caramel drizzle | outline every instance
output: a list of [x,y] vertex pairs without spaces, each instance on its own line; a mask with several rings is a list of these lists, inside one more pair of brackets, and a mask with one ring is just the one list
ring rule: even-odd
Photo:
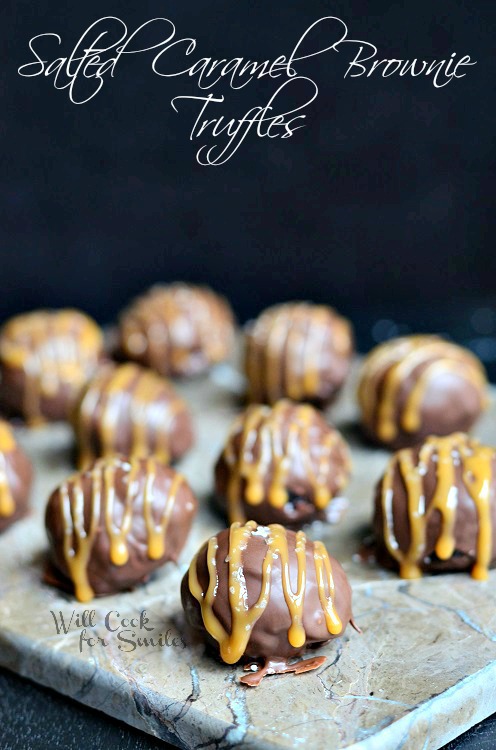
[[[398,436],[399,427],[408,433],[414,433],[421,428],[421,408],[427,388],[438,375],[451,372],[462,377],[480,391],[485,391],[486,381],[484,371],[478,360],[466,350],[433,336],[412,336],[393,340],[377,347],[365,361],[358,393],[365,423],[372,427],[375,419],[375,429],[379,438],[385,442],[393,440]],[[424,366],[410,392],[397,422],[396,416],[397,410],[398,396],[402,383],[411,376],[416,368]],[[378,389],[371,386],[371,381],[381,371],[385,373],[379,396]]]
[[346,350],[349,334],[345,337],[345,321],[334,314],[332,310],[325,306],[310,305],[305,303],[291,303],[277,306],[266,311],[256,322],[248,338],[246,361],[246,369],[249,386],[249,396],[252,401],[261,401],[268,400],[271,404],[283,395],[298,402],[318,395],[321,383],[323,349],[330,330],[337,340],[336,351]]
[[153,560],[157,560],[163,557],[165,553],[165,539],[168,527],[179,490],[184,481],[183,475],[175,473],[168,491],[163,511],[160,519],[158,523],[154,520],[152,500],[152,486],[154,479],[152,459],[147,459],[147,475],[144,496],[144,514],[148,537],[148,556]]
[[[227,492],[229,522],[246,522],[241,498],[254,507],[266,499],[272,507],[282,509],[290,498],[285,485],[295,456],[304,461],[307,478],[313,489],[315,507],[320,510],[324,509],[333,497],[328,485],[331,456],[338,439],[338,432],[331,430],[323,436],[319,459],[311,457],[310,431],[315,417],[314,409],[308,405],[297,406],[286,400],[281,400],[272,408],[262,405],[252,406],[236,420],[232,427],[223,455],[225,461],[230,470]],[[283,429],[288,410],[293,410],[294,414],[286,430]],[[264,481],[270,472],[273,476],[266,492]],[[337,476],[335,481],[344,483],[344,476]],[[239,448],[233,447],[240,432]]]
[[72,494],[69,493],[69,482],[63,483],[60,488],[60,498],[61,510],[64,526],[63,551],[70,578],[73,582],[75,595],[78,600],[82,602],[90,601],[94,596],[94,592],[89,582],[87,571],[90,555],[100,516],[101,494],[101,473],[95,471],[92,477],[92,494],[90,506],[90,521],[89,530],[85,529],[84,508],[84,495],[82,486],[78,477],[74,478],[71,484]]
[[[179,490],[185,478],[176,473],[170,485],[164,501],[164,507],[157,523],[153,511],[154,487],[157,463],[150,457],[146,463],[146,475],[142,490],[140,476],[142,469],[139,459],[132,459],[128,462],[117,460],[98,460],[90,473],[91,495],[89,505],[89,528],[85,523],[85,501],[82,478],[83,474],[76,474],[60,486],[60,507],[64,525],[64,538],[63,547],[64,557],[74,588],[76,598],[82,602],[90,601],[95,595],[88,578],[88,566],[93,545],[98,532],[103,509],[104,527],[109,539],[109,555],[111,563],[118,566],[125,565],[129,559],[127,540],[132,527],[133,510],[142,492],[143,502],[143,516],[147,531],[147,554],[150,559],[158,560],[166,553],[165,538]],[[127,473],[126,481],[127,485],[122,515],[117,523],[115,516],[116,495],[115,477],[118,467]]]
[[[382,506],[384,526],[384,540],[389,553],[399,562],[401,578],[417,578],[421,576],[420,564],[425,555],[427,526],[433,511],[439,511],[441,518],[441,531],[434,551],[440,560],[448,560],[456,550],[454,532],[458,499],[456,476],[456,464],[461,461],[463,482],[476,508],[478,519],[478,535],[475,561],[471,574],[475,579],[486,581],[491,560],[492,544],[492,527],[490,509],[490,490],[492,482],[492,466],[495,456],[495,450],[470,439],[462,433],[456,433],[446,437],[431,437],[422,445],[416,466],[413,459],[413,452],[410,448],[399,451],[391,459],[382,482]],[[393,500],[393,484],[397,465],[407,491],[407,510],[410,532],[410,546],[405,552],[400,549],[394,533]],[[427,508],[423,480],[430,460],[436,460],[436,486],[431,503]]]
[[7,470],[7,461],[6,454],[14,451],[16,447],[15,440],[11,428],[6,422],[0,421],[0,517],[9,517],[13,515],[15,511],[15,502],[11,490]]
[[[151,371],[146,370],[132,363],[128,363],[115,368],[109,376],[109,370],[103,371],[90,382],[84,395],[75,418],[80,448],[80,466],[87,466],[97,457],[93,447],[94,441],[90,438],[93,429],[97,432],[100,449],[99,456],[109,457],[116,453],[117,435],[121,405],[122,391],[130,392],[130,405],[129,414],[131,434],[131,444],[126,454],[132,457],[145,457],[152,453],[159,460],[167,464],[171,458],[169,440],[174,419],[185,407],[184,403],[173,391],[166,381]],[[99,405],[101,409],[100,418],[96,419],[95,414]]]
[[[291,586],[288,543],[286,529],[278,524],[273,524],[267,527],[258,527],[255,522],[251,521],[244,525],[237,523],[231,525],[229,535],[229,550],[227,559],[229,565],[228,598],[231,615],[231,631],[227,631],[214,613],[214,604],[218,589],[218,577],[216,555],[218,548],[217,538],[213,537],[208,541],[207,558],[209,581],[206,593],[200,586],[197,569],[197,555],[189,567],[189,589],[200,605],[203,621],[207,631],[219,644],[221,658],[228,664],[235,664],[245,653],[253,628],[264,612],[270,600],[272,577],[272,568],[276,560],[280,560],[281,570],[281,583],[285,600],[291,619],[291,624],[288,633],[288,642],[295,648],[301,648],[307,642],[303,619],[307,576],[306,545],[306,535],[300,530],[296,536],[297,583],[295,592]],[[329,556],[323,544],[316,542],[313,555],[320,602],[323,610],[328,631],[332,635],[338,635],[342,630],[342,624],[334,606],[334,584]],[[262,535],[268,547],[262,564],[261,590],[257,600],[252,606],[248,607],[248,592],[244,573],[242,557],[252,535]]]
[[82,313],[68,309],[54,312],[40,311],[18,316],[9,321],[3,329],[0,344],[0,356],[4,363],[11,367],[23,370],[26,377],[23,407],[24,414],[28,422],[34,425],[45,421],[41,412],[41,398],[46,397],[55,397],[62,382],[76,388],[81,384],[96,365],[102,346],[102,336],[99,328],[92,320]]

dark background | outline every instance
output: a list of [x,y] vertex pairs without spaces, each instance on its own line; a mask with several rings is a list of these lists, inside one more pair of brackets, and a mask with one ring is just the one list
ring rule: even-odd
[[[242,322],[276,300],[303,298],[330,303],[354,320],[360,349],[398,332],[418,330],[445,332],[476,350],[496,376],[496,254],[494,250],[494,193],[495,153],[492,91],[496,8],[494,1],[418,0],[286,3],[263,0],[199,0],[131,2],[30,2],[4,5],[6,38],[1,71],[5,97],[0,117],[3,164],[0,179],[3,213],[0,224],[1,271],[0,318],[36,306],[79,305],[103,323],[111,321],[129,298],[157,280],[184,279],[207,282],[228,296]],[[165,16],[175,21],[178,37],[194,36],[199,44],[190,61],[203,56],[265,60],[290,51],[305,29],[320,16],[335,15],[347,22],[350,37],[372,41],[379,49],[378,57],[437,59],[468,54],[478,62],[465,77],[437,90],[429,78],[343,78],[354,47],[301,63],[301,72],[314,78],[321,92],[307,111],[307,126],[288,139],[261,139],[252,134],[224,167],[201,167],[194,161],[197,145],[188,139],[196,108],[185,104],[176,115],[169,104],[174,94],[198,93],[194,79],[162,79],[151,72],[152,52],[127,57],[93,100],[78,107],[53,86],[53,77],[21,78],[16,69],[33,59],[27,43],[36,33],[57,32],[63,39],[59,48],[53,39],[42,45],[48,59],[69,54],[82,32],[104,14],[123,18],[130,31],[152,17]],[[277,87],[276,80],[250,84],[238,95],[224,89],[228,102],[218,111],[230,117],[266,101]]]

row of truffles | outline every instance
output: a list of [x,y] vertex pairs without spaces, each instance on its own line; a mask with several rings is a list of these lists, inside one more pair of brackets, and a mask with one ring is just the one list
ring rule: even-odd
[[[131,304],[120,317],[114,358],[135,363],[122,369],[101,368],[109,357],[105,352],[103,334],[91,318],[76,310],[40,311],[18,316],[7,322],[0,332],[0,407],[6,416],[23,418],[29,424],[73,418],[86,456],[107,455],[110,449],[132,454],[158,453],[169,461],[179,458],[192,444],[192,432],[186,410],[165,377],[193,376],[228,357],[234,342],[234,317],[227,302],[208,288],[179,284],[154,287]],[[483,367],[472,353],[436,336],[410,336],[390,341],[375,348],[363,363],[357,394],[365,437],[392,450],[415,445],[431,434],[446,435],[456,431],[468,431],[487,404],[487,383]],[[282,399],[311,404],[322,409],[335,399],[347,377],[354,350],[351,324],[329,307],[300,302],[282,304],[265,310],[256,321],[246,327],[244,363],[249,401],[271,405]],[[121,429],[128,439],[118,446]],[[81,406],[81,390],[87,389]]]
[[[8,321],[0,331],[0,405],[5,416],[22,418],[29,425],[68,419],[82,387],[90,380],[105,360],[110,358],[110,353],[105,351],[103,333],[93,320],[79,310],[65,309],[61,310],[42,310],[20,315]],[[162,376],[187,377],[201,373],[230,355],[234,340],[234,317],[227,301],[207,288],[178,283],[154,287],[133,303],[121,314],[117,332],[117,342],[112,353],[115,359],[134,362],[150,369]]]
[[[341,635],[353,620],[350,585],[339,563],[330,556],[322,543],[309,541],[303,531],[292,531],[279,523],[235,522],[202,545],[182,581],[181,594],[187,622],[227,665],[243,662],[248,673],[241,681],[256,686],[265,675],[291,671],[299,673],[321,666],[324,656],[293,662],[295,658]],[[52,566],[46,580],[74,593],[79,602],[89,602],[93,597],[130,589],[146,581],[159,566],[179,558],[199,505],[185,478],[153,457],[131,459],[116,456],[101,459],[67,479],[50,496],[45,514]],[[377,487],[373,522],[377,559],[385,566],[398,568],[402,578],[416,578],[424,571],[470,570],[474,579],[485,580],[496,557],[496,449],[482,445],[461,432],[445,437],[430,437],[418,448],[406,448],[395,453]],[[25,513],[31,478],[30,463],[16,445],[10,427],[3,423],[0,435],[5,474],[1,477],[0,515],[8,520]],[[269,489],[274,466],[279,466],[281,456],[275,441],[265,464]],[[287,416],[287,409],[313,409],[278,401],[272,411]],[[308,461],[308,442],[304,439],[299,442],[302,463]],[[306,502],[316,501],[315,486],[311,477]],[[277,489],[286,489],[286,481],[280,477]],[[235,478],[240,494],[247,488]]]
[[[431,436],[414,448],[404,448],[393,454],[376,489],[373,522],[375,537],[375,556],[382,565],[398,569],[402,578],[417,578],[425,571],[470,570],[474,578],[485,579],[496,557],[496,448],[479,443],[463,432],[441,437]],[[57,569],[71,581],[78,598],[81,590],[88,591],[88,581],[80,585],[82,568],[98,555],[98,574],[90,586],[97,595],[139,583],[143,577],[111,581],[101,588],[107,564],[123,564],[132,559],[127,540],[152,559],[162,561],[164,551],[156,537],[170,532],[174,538],[168,559],[176,559],[189,531],[198,504],[183,476],[156,457],[136,458],[112,456],[94,461],[88,468],[73,475],[51,495],[47,511],[47,524]],[[346,482],[349,463],[347,447],[338,432],[327,426],[328,452],[316,450],[323,425],[320,414],[307,405],[299,407],[282,400],[260,418],[251,406],[234,426],[216,466],[216,491],[231,524],[243,525],[249,521],[265,526],[276,525],[296,529],[318,518],[335,502],[333,481],[341,471],[342,483]],[[0,528],[1,532],[27,513],[32,477],[32,467],[6,422],[0,422]],[[233,449],[233,437],[247,431],[251,424],[254,430],[251,450]],[[302,420],[292,439],[286,440],[276,433]],[[101,545],[97,542],[101,535],[106,539]],[[309,425],[318,429],[309,433]],[[293,422],[287,421],[296,412]]]

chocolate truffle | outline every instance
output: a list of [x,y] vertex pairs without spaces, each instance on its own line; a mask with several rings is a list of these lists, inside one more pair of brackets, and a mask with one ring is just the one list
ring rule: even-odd
[[236,523],[205,543],[194,558],[182,582],[182,602],[188,624],[201,634],[227,664],[251,660],[256,662],[244,668],[251,672],[240,681],[253,686],[258,684],[265,674],[293,671],[298,673],[315,668],[325,661],[325,656],[289,665],[287,661],[302,655],[307,648],[316,648],[341,635],[352,618],[350,586],[341,565],[329,555],[322,543],[309,541],[302,531],[295,533],[277,524],[262,527],[251,521],[244,525]]
[[265,310],[248,329],[246,339],[245,369],[248,382],[249,401],[273,403],[282,398],[309,402],[319,407],[329,404],[336,396],[348,373],[353,352],[352,330],[348,321],[341,317],[330,307],[302,302],[296,302],[278,305]]
[[0,419],[0,533],[4,531],[27,513],[33,474],[31,463],[16,441],[9,424]]
[[56,311],[43,310],[17,316],[6,323],[0,333],[0,369],[1,373],[0,400],[4,411],[10,416],[19,416],[32,425],[41,423],[46,420],[51,421],[66,419],[70,408],[87,378],[93,374],[102,356],[103,336],[96,323],[78,310],[65,309]]
[[279,523],[292,528],[316,520],[338,520],[344,501],[335,497],[347,483],[351,466],[347,445],[337,430],[327,424],[320,412],[309,405],[299,405],[283,399],[274,406],[254,405],[247,408],[233,423],[223,451],[215,467],[216,496],[219,502],[226,510],[230,522],[245,522],[249,517],[260,523]]
[[185,544],[197,507],[197,501],[185,479],[181,475],[152,457],[131,459],[116,456],[97,460],[92,467],[71,477],[54,490],[49,499],[46,512],[46,526],[50,544],[51,559],[62,586],[70,586],[79,602],[88,602],[94,597],[132,588],[146,580],[154,570],[168,561],[175,561]]
[[376,540],[376,557],[379,562],[388,567],[398,567],[402,578],[418,578],[423,571],[447,571],[470,570],[473,577],[480,580],[487,579],[489,567],[496,559],[496,449],[483,445],[461,432],[449,436],[429,438],[420,446],[400,450],[391,457],[387,470],[377,486],[373,524]]
[[121,453],[129,457],[145,457],[152,454],[165,463],[178,460],[193,444],[193,431],[191,418],[186,405],[169,382],[154,372],[133,363],[127,363],[119,366],[109,364],[101,368],[85,387],[74,412],[72,420],[79,446],[80,467],[84,467],[98,457]]
[[132,360],[154,369],[162,375],[175,377],[196,375],[228,357],[234,343],[234,320],[232,312],[226,300],[206,287],[176,283],[169,285],[157,285],[135,300],[121,316],[119,353],[124,358]]
[[468,431],[486,406],[487,383],[484,370],[478,359],[467,350],[435,336],[420,335],[399,338],[387,342],[375,348],[364,361],[358,392],[365,434],[372,440],[393,449],[415,445],[431,434],[446,435],[456,431]]

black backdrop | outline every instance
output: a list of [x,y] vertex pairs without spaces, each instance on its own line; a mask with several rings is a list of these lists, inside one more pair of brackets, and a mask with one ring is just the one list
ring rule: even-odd
[[[3,158],[0,187],[4,212],[0,227],[1,271],[0,318],[29,307],[71,304],[82,307],[103,322],[111,320],[130,297],[154,281],[180,278],[209,283],[229,296],[241,321],[273,301],[298,297],[329,302],[355,320],[360,347],[400,330],[439,329],[474,347],[490,366],[495,360],[496,256],[493,237],[495,153],[492,103],[496,2],[488,1],[369,0],[284,2],[264,0],[170,0],[142,2],[24,2],[3,5],[5,42],[2,63],[3,104],[0,117]],[[83,106],[70,103],[67,92],[54,90],[52,78],[18,76],[18,67],[32,60],[27,43],[33,35],[51,31],[63,37],[60,47],[50,42],[51,58],[69,53],[84,29],[105,14],[122,18],[130,30],[152,17],[165,16],[175,21],[178,35],[196,37],[198,56],[239,57],[261,60],[289,52],[305,29],[320,16],[335,15],[346,21],[352,37],[375,42],[381,57],[438,59],[467,53],[478,62],[465,77],[437,90],[426,78],[342,78],[352,54],[327,53],[305,63],[305,73],[318,82],[319,96],[307,111],[307,126],[287,140],[260,139],[250,134],[235,156],[222,167],[201,167],[195,161],[196,146],[188,139],[194,108],[186,106],[175,115],[169,101],[175,93],[195,93],[194,81],[161,79],[150,72],[151,53],[128,57],[96,97]],[[240,114],[255,104],[264,104],[275,83],[261,81],[230,97],[225,114]]]

